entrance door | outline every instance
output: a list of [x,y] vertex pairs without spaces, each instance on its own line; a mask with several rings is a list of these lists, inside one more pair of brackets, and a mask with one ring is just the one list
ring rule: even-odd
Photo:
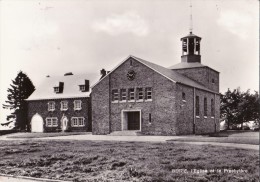
[[128,119],[128,130],[140,130],[140,112],[129,112],[127,113],[128,117],[127,115]]
[[37,113],[32,117],[31,122],[31,131],[34,132],[43,132],[43,118]]

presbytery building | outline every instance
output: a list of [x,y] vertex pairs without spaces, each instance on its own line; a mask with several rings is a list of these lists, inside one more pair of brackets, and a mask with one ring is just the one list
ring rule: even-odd
[[[91,98],[92,116],[92,133],[97,135],[104,134],[109,134],[114,132],[135,131],[143,134],[158,135],[175,135],[202,134],[218,132],[220,124],[220,105],[219,82],[219,72],[201,63],[200,46],[201,38],[191,33],[182,38],[182,51],[181,62],[168,68],[163,67],[154,63],[132,56],[128,57],[110,72],[100,79],[92,88]],[[55,101],[56,106],[60,105],[60,98],[57,104]],[[56,118],[62,119],[63,114]],[[32,114],[41,111],[35,110]],[[33,101],[30,107],[33,107]],[[47,114],[42,117],[46,118]],[[50,111],[45,112],[50,114]]]
[[27,100],[28,110],[27,118],[31,125],[31,132],[47,132],[70,131],[91,131],[91,109],[90,96],[89,81],[86,77],[86,75],[73,75],[72,73],[68,73],[63,76],[59,77],[51,77],[47,76],[43,82]]

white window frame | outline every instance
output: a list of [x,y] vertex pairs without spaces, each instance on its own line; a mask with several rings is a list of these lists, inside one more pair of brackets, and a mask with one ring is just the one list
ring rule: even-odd
[[50,101],[49,103],[48,101],[48,111],[54,111],[55,109],[55,102],[54,101]]
[[144,97],[143,88],[137,88],[137,100],[139,101],[143,101],[144,99]]
[[[151,87],[147,87],[145,90],[146,94],[145,92],[146,96],[146,99],[145,97],[146,101],[152,101],[152,88]],[[148,97],[149,97],[149,98],[148,99]]]
[[118,89],[113,89],[112,92],[112,102],[118,102],[119,100],[119,94]]
[[[59,102],[61,103],[61,111],[64,111],[68,110],[68,101],[63,101]],[[64,106],[65,106],[65,107],[64,108]]]
[[74,100],[74,110],[81,110],[82,108],[82,101],[80,100]]
[[47,117],[46,120],[46,127],[57,127],[58,125],[58,118],[56,117]]
[[[85,126],[85,118],[83,117],[72,117],[71,120],[71,126],[74,127],[81,127]],[[80,119],[82,122],[83,123],[80,123]]]
[[[132,102],[130,101],[134,102],[135,100],[135,89],[133,88],[129,88],[128,93],[129,91],[129,102]],[[133,98],[134,99],[131,98],[132,96]],[[132,91],[131,92],[131,90],[132,90]]]
[[120,101],[122,102],[126,102],[127,98],[127,89],[121,89],[120,92],[121,95],[119,96],[121,96]]

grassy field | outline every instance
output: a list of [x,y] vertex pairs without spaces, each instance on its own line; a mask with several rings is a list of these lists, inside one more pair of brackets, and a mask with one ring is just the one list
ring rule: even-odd
[[185,138],[179,138],[171,140],[168,141],[178,141],[197,142],[212,142],[227,143],[231,143],[246,144],[259,145],[259,132],[257,131],[222,131],[222,132],[214,134],[202,136],[189,137]]
[[86,133],[88,132],[55,132],[51,133],[18,133],[14,135],[9,136],[6,138],[35,138],[52,137],[62,136],[77,135],[83,135],[88,134],[91,132]]
[[142,181],[146,182],[177,181],[185,181],[189,182],[198,181],[202,182],[206,181],[258,181],[259,177],[259,157],[258,151],[233,148],[228,148],[203,145],[202,146],[182,144],[166,143],[121,142],[66,141],[59,141],[51,140],[47,141],[33,140],[35,141],[28,140],[26,141],[1,141],[0,146],[0,173],[55,179],[75,181]]

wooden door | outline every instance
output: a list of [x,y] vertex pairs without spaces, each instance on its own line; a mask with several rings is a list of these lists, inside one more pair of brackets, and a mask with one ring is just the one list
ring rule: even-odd
[[140,112],[128,112],[128,130],[140,130]]

